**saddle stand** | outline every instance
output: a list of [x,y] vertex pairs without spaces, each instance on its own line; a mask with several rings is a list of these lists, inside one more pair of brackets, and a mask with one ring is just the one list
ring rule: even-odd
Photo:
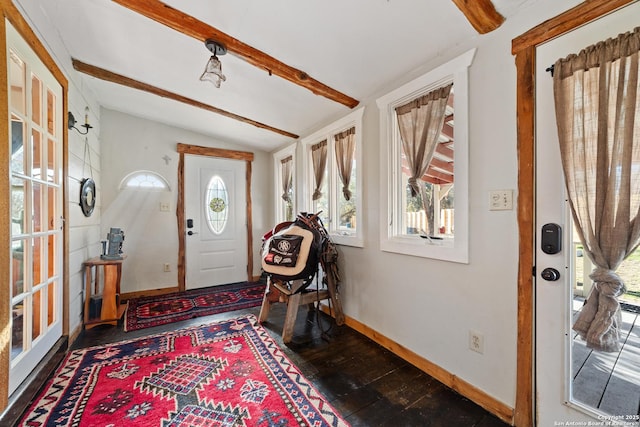
[[259,316],[259,322],[261,323],[267,320],[271,305],[275,303],[287,303],[287,308],[282,335],[282,339],[284,343],[288,343],[292,340],[294,326],[296,321],[299,306],[306,305],[312,311],[314,302],[330,299],[337,325],[343,325],[345,320],[339,295],[335,282],[330,274],[327,276],[327,288],[318,290],[314,289],[306,289],[300,292],[292,292],[291,289],[300,288],[302,280],[295,280],[290,287],[281,281],[267,276],[267,286],[263,300]]
[[[267,274],[267,284],[259,316],[259,323],[267,320],[271,305],[278,302],[288,304],[282,335],[283,343],[291,342],[299,306],[305,305],[312,309],[315,301],[329,300],[337,326],[345,323],[339,292],[339,278],[337,262],[338,252],[331,242],[327,233],[317,215],[312,215],[301,213],[295,223],[285,223],[279,224],[263,238],[263,269]],[[324,275],[323,282],[327,286],[323,289],[307,289],[318,271],[319,265]],[[295,239],[300,240],[303,235],[300,254],[293,255],[288,249],[294,246]],[[310,238],[317,244],[316,250],[310,249]],[[292,267],[283,267],[284,261],[291,261]],[[279,243],[277,249],[272,248],[276,239]],[[281,261],[281,265],[272,265],[276,261]]]

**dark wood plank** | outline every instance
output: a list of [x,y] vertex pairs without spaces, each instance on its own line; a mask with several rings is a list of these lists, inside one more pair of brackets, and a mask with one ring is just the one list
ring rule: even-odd
[[186,291],[186,229],[185,206],[185,187],[184,183],[185,153],[178,151],[179,155],[178,170],[178,179],[177,188],[178,192],[176,210],[176,214],[178,233],[178,258],[177,262],[178,268],[178,291]]
[[633,3],[638,0],[594,0],[590,1],[583,1],[574,7],[559,15],[544,22],[512,40],[512,53],[517,54],[523,50],[543,43],[568,32],[575,28],[585,24],[627,5]]
[[254,152],[233,150],[214,147],[209,147],[178,143],[176,147],[179,154],[188,154],[224,158],[234,160],[244,160],[250,163],[254,158]]
[[253,275],[253,229],[252,212],[253,208],[251,192],[252,188],[252,170],[253,152],[251,159],[247,159],[245,163],[246,168],[245,171],[245,192],[246,214],[247,247],[247,281],[251,282],[255,279]]
[[517,81],[517,134],[518,156],[518,198],[517,209],[519,241],[518,280],[518,327],[516,401],[514,415],[514,425],[521,427],[533,424],[533,346],[534,302],[532,269],[534,265],[535,236],[534,232],[535,192],[535,171],[534,167],[535,151],[534,125],[535,121],[535,106],[534,102],[535,80],[535,47],[530,47],[516,55]]
[[[284,346],[281,335],[286,309],[285,304],[273,304],[268,319],[263,324],[284,352],[309,380],[352,426],[446,426],[461,425],[493,427],[503,427],[508,425],[472,402],[356,331],[346,326],[337,326],[327,315],[314,311],[306,312],[306,307],[300,307],[291,344]],[[81,348],[124,340],[235,317],[242,314],[253,314],[257,317],[260,307],[199,318],[132,332],[123,332],[121,322],[117,327],[101,326],[81,333],[72,348]]]

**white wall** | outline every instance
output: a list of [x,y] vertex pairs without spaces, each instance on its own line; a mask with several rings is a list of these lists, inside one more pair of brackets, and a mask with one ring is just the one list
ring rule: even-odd
[[[518,16],[509,18],[498,30],[443,52],[439,58],[426,58],[423,66],[382,87],[380,91],[361,103],[365,106],[364,125],[364,210],[365,248],[340,246],[343,305],[346,314],[448,371],[511,407],[515,405],[516,383],[518,234],[516,211],[489,211],[489,190],[512,189],[517,199],[516,91],[516,71],[511,50],[511,39],[580,2],[575,0],[562,2],[542,0],[519,10]],[[379,176],[380,152],[379,111],[374,100],[474,47],[477,51],[470,72],[469,174],[470,212],[469,265],[382,252],[379,246]],[[468,349],[468,334],[471,329],[484,335],[484,355]],[[299,149],[296,179],[300,199],[303,174],[300,168],[303,153]],[[420,52],[407,52],[416,56]]]
[[[226,141],[222,141],[203,135],[104,108],[101,114],[101,138],[103,142],[102,167],[103,190],[102,195],[102,218],[101,235],[104,240],[110,227],[119,227],[126,233],[122,251],[128,255],[123,265],[121,289],[123,293],[177,286],[178,236],[176,216],[177,190],[177,170],[179,158],[176,148],[178,143],[253,152],[252,179],[253,222],[254,236],[254,275],[260,275],[260,264],[258,256],[262,235],[272,227],[273,213],[271,194],[271,158],[269,154]],[[138,170],[147,170],[159,174],[169,182],[171,192],[155,192],[131,190],[119,190],[120,183],[127,175]],[[169,211],[160,211],[160,202],[170,203]],[[171,272],[163,272],[163,263],[170,263]],[[165,155],[171,160],[165,161]]]
[[[538,0],[508,19],[498,30],[443,52],[439,58],[424,58],[424,66],[400,77],[363,102],[366,107],[364,118],[364,208],[365,248],[341,247],[342,294],[346,314],[390,338],[510,406],[514,406],[516,381],[518,233],[516,211],[488,211],[488,191],[496,189],[517,189],[517,162],[515,116],[515,69],[510,40],[536,25],[579,3],[575,1]],[[177,155],[174,148],[177,142],[223,148],[243,149],[237,145],[109,110],[98,111],[96,101],[73,70],[67,53],[35,2],[17,0],[18,5],[28,11],[29,20],[70,80],[70,109],[81,119],[85,104],[91,107],[94,129],[89,136],[94,178],[98,185],[98,200],[95,214],[84,219],[77,204],[78,184],[75,180],[90,175],[83,167],[84,140],[72,131],[70,138],[69,221],[70,235],[71,331],[80,324],[81,261],[100,253],[100,243],[110,226],[122,226],[126,236],[124,247],[129,256],[123,271],[123,293],[176,285],[177,229],[175,218]],[[478,47],[470,75],[470,263],[465,265],[381,252],[379,248],[379,196],[377,187],[379,158],[379,120],[375,99],[473,47]],[[253,167],[254,273],[259,273],[257,254],[262,233],[272,227],[274,191],[271,159],[266,153],[257,152]],[[161,173],[173,186],[170,194],[133,198],[125,203],[117,191],[120,180],[127,174],[141,168]],[[484,355],[468,350],[468,332],[470,328],[484,334]],[[160,198],[169,198],[171,208],[168,214],[157,209]],[[162,262],[172,262],[172,273],[162,273]],[[298,162],[297,177],[299,183],[303,173]],[[172,158],[167,166],[162,158],[165,154]]]
[[[80,135],[74,130],[69,131],[68,151],[69,159],[69,174],[66,181],[69,198],[67,202],[69,214],[66,225],[69,230],[69,329],[72,333],[82,326],[83,283],[82,264],[86,259],[99,254],[101,189],[100,152],[100,124],[99,107],[94,95],[84,84],[80,75],[73,68],[70,55],[58,36],[58,32],[50,23],[36,2],[24,0],[15,0],[16,5],[69,81],[68,108],[80,123],[84,122],[85,107],[90,106],[90,122],[94,128],[85,137]],[[80,180],[92,176],[96,183],[97,193],[96,207],[91,217],[84,217],[79,205]]]

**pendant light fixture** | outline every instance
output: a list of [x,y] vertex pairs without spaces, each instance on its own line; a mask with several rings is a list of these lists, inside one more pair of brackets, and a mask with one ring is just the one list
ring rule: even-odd
[[217,55],[224,55],[227,51],[224,45],[212,39],[206,39],[205,45],[209,51],[213,54],[207,63],[204,71],[200,77],[200,81],[209,81],[213,83],[217,89],[219,88],[222,81],[226,81],[226,77],[222,72],[222,67],[221,63],[217,57]]

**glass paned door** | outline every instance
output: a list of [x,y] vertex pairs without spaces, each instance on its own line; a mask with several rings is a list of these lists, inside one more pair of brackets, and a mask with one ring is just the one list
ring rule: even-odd
[[9,393],[13,392],[51,348],[62,334],[62,219],[62,148],[63,144],[62,119],[62,87],[14,28],[7,21],[7,56],[10,134],[10,160],[11,186],[10,192],[11,214],[11,310],[11,362],[9,380]]
[[[559,58],[579,52],[586,47],[630,30],[636,26],[640,10],[640,3],[636,3],[537,47],[536,57],[536,199],[537,243],[536,262],[536,407],[538,425],[599,425],[633,423],[638,419],[640,398],[640,376],[638,372],[640,357],[638,334],[638,313],[622,308],[620,330],[621,351],[607,352],[594,350],[586,346],[585,342],[572,328],[592,284],[589,275],[594,267],[575,234],[564,184],[553,96],[553,79],[545,69]],[[551,254],[543,251],[540,243],[543,225],[553,223],[562,226],[562,243],[560,252]],[[558,280],[545,278],[543,271],[547,268],[555,268],[559,274]],[[627,260],[632,261],[633,253]]]

